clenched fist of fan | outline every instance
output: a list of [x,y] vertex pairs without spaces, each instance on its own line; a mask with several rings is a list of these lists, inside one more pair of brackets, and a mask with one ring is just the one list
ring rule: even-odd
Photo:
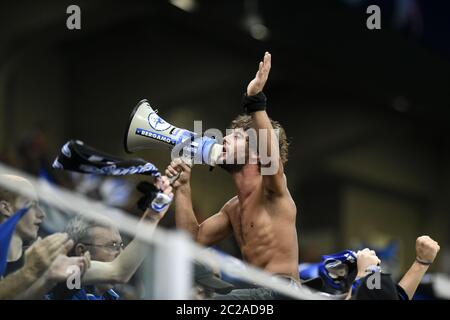
[[440,249],[440,247],[438,243],[428,236],[422,236],[416,239],[416,258],[419,263],[425,264],[429,264],[433,263]]
[[364,277],[367,268],[372,265],[377,266],[381,263],[381,261],[377,256],[375,252],[375,251],[366,248],[357,252],[357,261],[358,273],[357,277],[360,278],[360,277]]

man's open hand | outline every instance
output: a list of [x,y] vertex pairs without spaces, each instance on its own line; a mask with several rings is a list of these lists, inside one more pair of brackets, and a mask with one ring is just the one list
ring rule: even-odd
[[54,261],[47,272],[46,276],[49,281],[60,282],[65,281],[69,277],[71,273],[72,267],[77,267],[80,273],[79,272],[80,279],[85,272],[90,266],[90,255],[88,251],[82,256],[69,257],[61,253]]
[[65,254],[73,245],[73,241],[68,239],[68,235],[64,233],[56,233],[43,239],[38,239],[25,253],[25,262],[24,266],[34,275],[38,277],[48,270],[48,269],[57,257],[61,254]]
[[253,96],[257,94],[262,91],[267,81],[271,67],[271,54],[268,52],[266,52],[263,59],[264,60],[259,63],[259,68],[254,79],[250,82],[247,88],[247,95],[249,96]]

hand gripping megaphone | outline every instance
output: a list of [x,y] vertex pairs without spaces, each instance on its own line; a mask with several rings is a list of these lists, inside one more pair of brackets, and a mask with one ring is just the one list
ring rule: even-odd
[[148,101],[145,99],[139,102],[132,112],[124,138],[124,146],[127,153],[135,152],[140,150],[164,148],[182,151],[183,154],[178,156],[185,162],[190,165],[200,163],[215,166],[219,160],[223,150],[223,146],[217,143],[215,139],[205,136],[201,136],[191,131],[174,126],[162,119],[152,107]]

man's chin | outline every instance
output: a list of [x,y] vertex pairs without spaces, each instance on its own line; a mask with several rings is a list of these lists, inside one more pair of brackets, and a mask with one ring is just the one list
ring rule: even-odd
[[22,238],[22,240],[26,243],[31,243],[35,241],[38,237],[38,232],[36,231],[30,231],[30,232],[25,234]]
[[232,164],[228,164],[226,163],[217,165],[226,171],[230,173],[232,173],[240,171],[243,165]]

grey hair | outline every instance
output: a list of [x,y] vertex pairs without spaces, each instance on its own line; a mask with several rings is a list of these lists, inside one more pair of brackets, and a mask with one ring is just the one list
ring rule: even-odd
[[87,219],[81,216],[76,216],[69,220],[69,221],[65,228],[64,232],[68,234],[69,238],[73,240],[75,244],[79,243],[83,240],[90,240],[89,228],[90,229],[95,227],[110,228],[111,224],[107,221],[101,222],[94,220]]

